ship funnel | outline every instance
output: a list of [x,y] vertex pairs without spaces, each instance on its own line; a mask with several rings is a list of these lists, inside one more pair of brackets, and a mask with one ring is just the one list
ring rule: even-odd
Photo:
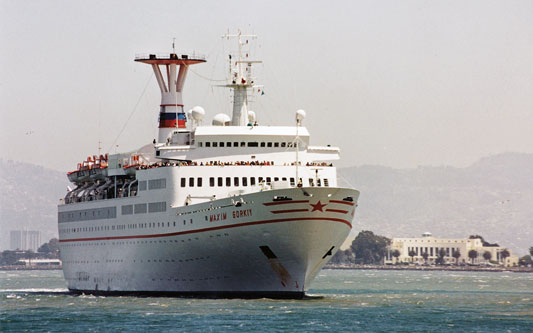
[[[183,107],[182,93],[189,65],[206,62],[205,57],[194,54],[190,55],[186,54],[166,53],[168,54],[159,54],[137,55],[134,61],[150,64],[152,67],[161,92],[161,100],[159,116],[159,126],[158,143],[168,142],[167,140],[177,128],[179,133],[180,131],[186,131],[186,123],[187,119]],[[163,76],[161,68],[167,73]],[[185,141],[181,144],[188,144]]]

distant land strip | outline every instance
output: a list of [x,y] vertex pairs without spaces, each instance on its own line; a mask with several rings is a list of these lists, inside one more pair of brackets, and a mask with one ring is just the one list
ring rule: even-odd
[[411,265],[413,266],[401,265],[368,265],[346,264],[327,264],[324,269],[356,270],[403,270],[426,271],[472,271],[495,272],[506,272],[529,273],[533,273],[533,267],[496,267],[474,266],[419,266]]

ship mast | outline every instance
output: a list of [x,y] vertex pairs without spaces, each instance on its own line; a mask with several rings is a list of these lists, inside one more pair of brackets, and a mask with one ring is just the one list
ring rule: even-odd
[[248,60],[248,53],[243,58],[243,46],[248,45],[249,39],[254,39],[258,36],[245,34],[238,30],[237,34],[231,34],[227,33],[221,37],[229,40],[231,38],[237,38],[238,44],[238,58],[234,64],[231,55],[229,57],[230,66],[229,71],[229,79],[227,84],[222,86],[233,89],[233,110],[231,124],[233,126],[246,126],[248,122],[248,89],[253,88],[254,82],[251,73],[252,64],[256,63],[260,63],[263,61]]

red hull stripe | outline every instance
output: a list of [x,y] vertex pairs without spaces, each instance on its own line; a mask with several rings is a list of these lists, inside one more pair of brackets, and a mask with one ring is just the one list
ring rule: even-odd
[[283,210],[271,211],[271,213],[276,214],[288,213],[299,212],[307,212],[310,210],[306,209],[292,209],[288,210]]
[[307,203],[310,201],[308,200],[297,200],[295,201],[291,200],[287,200],[289,201],[285,201],[273,202],[264,203],[262,204],[266,206],[279,205],[285,204],[300,203]]
[[344,210],[330,209],[326,209],[327,212],[333,212],[345,214],[349,212]]
[[352,206],[355,204],[352,202],[345,201],[333,200],[328,201],[331,203],[344,204]]
[[109,240],[131,239],[154,238],[176,236],[181,235],[198,233],[210,231],[234,228],[255,225],[277,223],[299,221],[306,221],[311,220],[336,222],[346,224],[351,230],[352,226],[351,223],[347,220],[335,218],[307,217],[309,218],[289,218],[268,220],[249,222],[242,223],[231,225],[212,227],[194,230],[161,234],[143,235],[122,236],[110,237],[81,238],[77,239],[67,239],[59,240],[59,242],[69,242],[86,241]]

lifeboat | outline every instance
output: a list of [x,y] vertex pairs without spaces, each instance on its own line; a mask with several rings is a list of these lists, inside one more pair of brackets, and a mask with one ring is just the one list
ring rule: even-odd
[[130,158],[130,162],[129,164],[124,166],[123,168],[126,174],[131,176],[135,175],[136,171],[141,165],[141,163],[139,161],[139,155],[132,155]]
[[107,166],[100,165],[96,167],[89,170],[90,179],[93,180],[104,180],[107,176],[108,174],[107,169],[108,171]]

